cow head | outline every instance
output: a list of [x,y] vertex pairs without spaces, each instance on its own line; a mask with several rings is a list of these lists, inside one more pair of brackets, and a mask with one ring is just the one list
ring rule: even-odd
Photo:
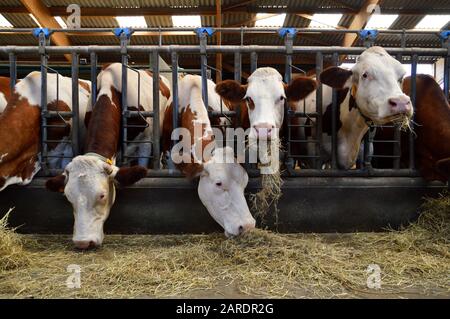
[[405,71],[400,63],[392,57],[381,47],[371,47],[361,54],[353,68],[349,70],[337,67],[331,67],[322,72],[320,76],[321,82],[334,88],[339,89],[350,89],[351,94],[355,101],[358,108],[363,115],[371,120],[376,124],[384,124],[391,121],[403,123],[412,117],[413,111],[410,98],[402,92],[401,84],[405,75]]
[[299,77],[295,79],[288,85],[283,82],[281,74],[276,70],[270,67],[263,67],[254,71],[248,79],[248,85],[242,85],[238,82],[233,80],[226,80],[216,85],[216,92],[224,99],[234,103],[240,102],[245,100],[248,108],[251,130],[249,136],[250,139],[268,139],[275,138],[272,131],[279,131],[283,122],[285,100],[299,101],[315,90],[317,85],[315,80],[305,77]]
[[248,175],[241,165],[236,162],[233,151],[229,146],[225,148],[217,148],[209,161],[203,164],[203,171],[201,172],[198,190],[199,197],[211,215],[224,229],[227,237],[237,236],[255,227],[255,221],[250,212],[244,195],[244,191],[248,182]]
[[132,184],[146,176],[147,170],[142,166],[125,167],[119,168],[104,161],[98,157],[85,155],[81,155],[76,157],[67,165],[63,174],[49,179],[46,183],[46,188],[52,191],[63,192],[73,207],[74,219],[73,241],[76,247],[80,249],[85,249],[101,245],[104,237],[103,228],[104,223],[108,217],[112,206],[115,200],[115,184],[122,186],[127,186]]

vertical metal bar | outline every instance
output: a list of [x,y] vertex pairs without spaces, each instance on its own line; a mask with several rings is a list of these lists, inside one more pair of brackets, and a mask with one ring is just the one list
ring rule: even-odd
[[[400,168],[401,158],[401,135],[400,126],[396,125],[394,127],[394,132],[393,141],[394,139],[393,148],[393,155],[395,156],[393,160],[393,169],[398,169]],[[404,32],[401,39],[402,43],[402,47],[403,49],[406,45],[406,38]],[[403,55],[401,54],[397,54],[396,59],[401,63],[403,59]]]
[[72,149],[74,157],[79,155],[79,124],[80,126],[79,119],[79,85],[78,81],[79,75],[79,55],[75,51],[72,55],[71,69],[72,79],[72,115],[73,113],[72,122],[72,128],[71,132],[72,140]]
[[17,63],[16,55],[13,53],[9,53],[9,58],[10,76],[10,86],[11,98],[13,93],[17,78]]
[[[123,132],[122,137],[122,157],[121,164],[124,165],[127,161],[126,153],[128,136],[127,131],[128,109],[127,92],[128,86],[127,88],[128,62],[128,58],[127,53],[122,52],[121,58],[122,66],[122,78],[121,76],[122,84],[122,128]],[[121,37],[125,36],[123,33]],[[123,39],[120,41],[123,43]]]
[[[172,97],[173,95],[172,104],[172,121],[173,129],[176,129],[178,126],[178,57],[177,52],[173,51],[171,54],[172,77],[172,92],[173,90]],[[178,141],[174,140],[173,145]]]
[[[338,168],[337,157],[337,108],[339,107],[338,102],[337,90],[333,88],[332,99],[332,146],[331,163],[332,169],[336,169]],[[334,67],[335,66],[337,66],[339,62],[339,57],[338,53],[334,53],[332,59]]]
[[366,170],[370,170],[371,166],[370,155],[370,126],[369,129],[365,135],[364,138],[364,147],[363,158],[364,164],[363,162],[364,167]]
[[[295,168],[295,162],[291,156],[292,151],[291,142],[292,138],[291,125],[291,111],[287,102],[285,100],[284,111],[284,116],[286,124],[284,127],[285,129],[285,136],[287,136],[287,151],[285,163],[289,170]],[[289,84],[292,79],[292,53],[293,39],[294,35],[288,32],[285,36],[285,45],[286,49],[285,62],[285,72],[284,79],[285,83]]]
[[257,59],[258,57],[256,52],[251,52],[250,56],[251,64],[251,73],[253,73],[257,68]]
[[447,98],[448,99],[449,99],[450,87],[450,56],[449,56],[445,58],[444,63],[444,93]]
[[47,164],[47,154],[48,152],[46,140],[47,140],[47,91],[47,71],[48,57],[44,51],[46,39],[44,34],[40,33],[39,37],[40,45],[43,50],[41,53],[41,66],[40,70],[41,72],[41,102],[40,100],[41,108],[41,165],[45,175],[48,171]]
[[234,57],[234,80],[241,82],[242,63],[241,58],[241,53],[239,52],[235,52]]
[[201,68],[202,88],[202,93],[203,101],[205,105],[206,108],[208,108],[208,88],[207,83],[208,78],[207,73],[207,59],[206,54],[202,54],[201,57]]
[[[322,105],[323,101],[323,87],[321,83],[317,86],[316,95],[316,110],[317,114],[316,123],[316,139],[317,141],[315,149],[315,155],[320,157],[323,143],[322,138],[322,129],[323,125],[322,121],[323,107]],[[323,70],[323,55],[321,52],[317,52],[316,57],[316,78],[319,79],[321,74]],[[317,158],[315,165],[315,169],[320,169],[322,165],[320,158]]]
[[159,80],[160,82],[159,69],[159,56],[157,51],[153,51],[151,55],[151,61],[153,76],[153,169],[160,169],[160,107]]
[[97,56],[95,52],[91,52],[90,57],[91,67],[90,71],[91,89],[91,100],[92,106],[93,108],[95,104],[97,99]]
[[[411,73],[411,99],[414,112],[416,111],[416,84],[417,68],[418,56],[419,55],[415,54],[412,56]],[[415,169],[415,151],[414,134],[410,130],[409,135],[409,168],[411,169]],[[413,121],[414,119],[414,114],[412,119]]]

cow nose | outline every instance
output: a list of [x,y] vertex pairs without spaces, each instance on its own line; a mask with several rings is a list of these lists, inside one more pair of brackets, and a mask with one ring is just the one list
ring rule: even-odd
[[409,97],[403,96],[405,97],[391,98],[388,101],[393,111],[397,112],[398,113],[405,113],[410,111],[411,109],[411,101]]
[[266,123],[262,123],[264,124],[253,125],[254,128],[258,137],[261,138],[270,138],[272,133],[272,131],[275,127],[276,126]]
[[77,249],[84,250],[91,248],[93,248],[97,247],[97,243],[95,241],[91,240],[90,241],[86,240],[81,240],[83,241],[74,241],[74,244]]
[[250,230],[255,228],[255,223],[253,222],[254,223],[250,223],[244,224],[239,226],[238,230],[239,234],[240,235],[249,231]]

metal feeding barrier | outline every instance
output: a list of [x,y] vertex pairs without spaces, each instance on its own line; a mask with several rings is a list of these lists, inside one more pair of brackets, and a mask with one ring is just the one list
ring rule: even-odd
[[[49,111],[47,105],[47,74],[49,70],[58,73],[49,66],[49,54],[71,54],[72,92],[78,91],[79,67],[79,58],[81,54],[90,56],[91,101],[94,106],[97,96],[97,55],[114,53],[120,54],[122,66],[122,92],[121,155],[118,160],[119,165],[126,165],[140,156],[128,155],[125,151],[130,143],[148,143],[152,145],[152,154],[146,157],[152,161],[153,169],[149,171],[149,176],[179,176],[179,173],[160,167],[161,151],[160,147],[159,76],[168,70],[160,70],[159,55],[163,53],[170,55],[172,82],[171,94],[173,101],[173,127],[178,127],[178,107],[179,103],[178,82],[179,71],[178,60],[181,54],[200,54],[199,64],[202,81],[202,95],[205,105],[208,105],[208,90],[207,81],[211,71],[222,72],[208,66],[208,55],[217,54],[234,54],[234,79],[240,82],[242,73],[242,56],[247,53],[250,57],[250,71],[253,72],[258,66],[258,54],[279,54],[285,56],[284,82],[289,83],[292,79],[293,70],[302,71],[293,64],[293,57],[298,54],[315,54],[315,71],[317,78],[324,69],[324,59],[331,59],[332,65],[339,65],[340,55],[358,55],[375,43],[378,34],[398,34],[401,40],[401,47],[384,48],[400,61],[405,61],[405,57],[409,57],[411,64],[411,98],[414,107],[416,99],[416,83],[417,65],[420,57],[444,58],[444,91],[448,97],[450,70],[450,32],[409,31],[401,30],[320,30],[300,28],[215,28],[155,28],[135,29],[123,28],[111,29],[99,28],[51,30],[38,28],[39,29],[0,29],[0,33],[6,32],[33,33],[38,40],[38,46],[2,46],[0,52],[8,54],[11,83],[11,88],[15,85],[17,76],[17,57],[23,54],[35,54],[40,56],[42,84],[41,91],[41,154],[40,159],[42,166],[41,177],[57,174],[61,170],[50,170],[47,164],[49,159],[48,144],[58,142],[71,143],[74,157],[81,153],[79,130],[79,107],[78,94],[72,94],[72,102],[73,108],[71,112]],[[360,169],[344,170],[339,169],[337,158],[337,136],[338,104],[337,91],[333,90],[332,107],[332,123],[330,169],[322,169],[325,160],[321,156],[323,148],[322,97],[323,91],[321,83],[316,92],[316,111],[311,113],[294,111],[285,106],[285,127],[287,150],[283,160],[287,168],[286,174],[290,176],[331,177],[367,176],[388,177],[411,177],[418,176],[414,160],[414,134],[409,132],[409,162],[407,167],[401,167],[401,135],[399,129],[390,124],[384,127],[394,128],[394,136],[392,140],[375,140],[373,134],[366,134],[364,141],[364,155]],[[128,105],[127,94],[130,89],[135,90],[140,101],[141,79],[138,70],[129,65],[129,54],[144,53],[149,55],[149,65],[153,75],[152,89],[154,110],[150,112],[140,110],[139,103],[135,106]],[[113,31],[120,41],[119,45],[50,46],[50,38],[53,32],[99,32]],[[295,37],[299,34],[318,33],[358,33],[365,46],[358,47],[294,46]],[[70,141],[50,141],[47,137],[49,128],[62,126],[47,124],[50,118],[71,119],[73,124]],[[163,44],[161,32],[188,31],[195,33],[199,40],[199,45],[171,45]],[[442,39],[442,48],[416,48],[406,47],[407,36],[413,34],[434,34]],[[133,141],[129,139],[128,128],[146,128],[149,124],[136,125],[128,123],[131,118],[139,118],[145,121],[149,118],[153,118],[153,140]],[[276,45],[244,45],[244,37],[247,33],[276,33],[284,39],[284,46]],[[208,40],[215,32],[230,33],[238,33],[242,36],[240,45],[209,45]],[[159,32],[159,45],[135,45],[129,44],[134,32]],[[387,143],[392,144],[393,154],[370,154],[370,144]],[[292,137],[291,130],[296,128],[315,130],[315,138],[300,140]],[[295,144],[314,144],[314,154],[293,154],[291,147]],[[235,111],[209,111],[210,117],[239,118],[239,108]],[[392,160],[392,168],[379,169],[372,166],[372,160],[381,158]],[[128,88],[128,70],[138,73],[138,88]],[[314,164],[309,169],[298,169],[295,164],[295,160],[311,160]],[[310,119],[305,124],[292,124],[294,118]],[[249,169],[250,175],[258,175],[257,169]],[[136,106],[136,110],[129,109]]]

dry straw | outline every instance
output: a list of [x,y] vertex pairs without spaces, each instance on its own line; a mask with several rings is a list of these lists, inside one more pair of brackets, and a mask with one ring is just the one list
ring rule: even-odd
[[[2,219],[2,240],[7,242],[8,266],[0,268],[0,297],[32,297],[36,298],[77,297],[111,298],[116,297],[240,297],[245,296],[268,297],[378,297],[432,295],[450,296],[449,276],[450,272],[450,197],[448,196],[427,200],[423,207],[423,213],[417,222],[399,231],[390,230],[383,233],[329,234],[279,234],[258,230],[240,238],[225,240],[222,235],[132,236],[107,236],[102,248],[86,252],[73,251],[69,236],[45,236],[17,235],[3,227],[7,219]],[[66,285],[68,264],[78,264],[81,268],[81,289],[69,289]],[[375,263],[381,268],[381,289],[367,289],[367,266]]]

